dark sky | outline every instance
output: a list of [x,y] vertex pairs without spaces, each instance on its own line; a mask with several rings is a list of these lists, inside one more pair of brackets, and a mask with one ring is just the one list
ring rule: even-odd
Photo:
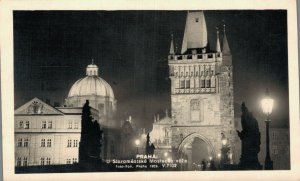
[[[74,82],[85,75],[85,67],[90,63],[92,58],[99,67],[101,77],[111,85],[118,101],[118,119],[125,119],[127,115],[132,115],[138,125],[150,129],[154,113],[163,112],[165,108],[170,108],[170,89],[160,84],[169,80],[165,77],[158,77],[157,62],[167,59],[170,43],[170,33],[174,33],[175,42],[180,50],[187,11],[14,11],[14,62],[15,108],[34,97],[38,97],[42,99],[50,99],[51,103],[56,102],[62,104]],[[287,16],[286,11],[265,11],[204,11],[208,30],[210,46],[214,49],[216,36],[215,26],[222,27],[223,20],[226,24],[226,32],[233,57],[234,75],[234,100],[238,105],[244,100],[254,115],[261,116],[260,100],[268,87],[275,100],[273,118],[275,125],[288,122],[288,99]],[[240,112],[238,107],[235,111],[238,116]]]

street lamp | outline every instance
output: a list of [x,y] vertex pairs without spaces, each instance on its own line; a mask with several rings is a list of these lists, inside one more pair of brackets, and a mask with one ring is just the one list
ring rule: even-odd
[[266,125],[266,151],[265,166],[265,170],[272,170],[273,168],[273,162],[270,157],[269,140],[269,131],[270,121],[271,123],[270,115],[272,112],[274,100],[270,97],[268,89],[267,88],[265,98],[262,99],[261,104],[263,112],[267,117],[265,121]]
[[167,157],[168,156],[168,152],[164,152],[164,156]]
[[140,143],[140,141],[141,140],[137,139],[135,141],[137,153],[138,156],[138,147]]

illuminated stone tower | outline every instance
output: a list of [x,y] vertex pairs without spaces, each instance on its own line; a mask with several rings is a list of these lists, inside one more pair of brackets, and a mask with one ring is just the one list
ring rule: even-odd
[[[228,155],[232,161],[232,156],[235,156],[234,151],[236,134],[234,123],[232,64],[232,58],[225,31],[225,24],[222,45],[222,49],[220,45],[218,29],[215,50],[210,49],[208,41],[208,35],[205,18],[203,11],[189,11],[187,15],[181,52],[177,53],[174,49],[173,40],[171,41],[170,52],[168,57],[169,71],[169,75],[171,82],[171,116],[172,120],[171,131],[172,136],[170,141],[173,149],[177,151],[179,155],[183,154],[189,159],[189,169],[195,164],[199,163],[199,159],[213,159],[217,161],[220,157],[222,145],[221,136],[224,135],[231,150]],[[199,143],[198,150],[193,148],[195,142]],[[196,152],[202,152],[203,154],[197,158]]]

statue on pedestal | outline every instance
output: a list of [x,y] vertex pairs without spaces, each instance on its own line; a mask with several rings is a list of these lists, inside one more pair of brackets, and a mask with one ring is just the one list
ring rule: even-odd
[[241,119],[242,131],[237,131],[238,135],[241,140],[241,156],[239,166],[240,169],[247,170],[257,170],[262,169],[262,165],[259,163],[258,158],[258,154],[260,150],[260,134],[257,120],[254,117],[251,112],[249,112],[243,101],[241,108],[242,114]]

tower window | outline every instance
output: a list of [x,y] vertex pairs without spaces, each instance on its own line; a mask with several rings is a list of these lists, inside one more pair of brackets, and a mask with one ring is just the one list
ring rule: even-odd
[[186,88],[190,88],[190,80],[186,80]]
[[202,79],[200,81],[200,87],[203,88],[205,87],[205,81],[206,80]]
[[195,18],[195,22],[199,22],[199,18]]
[[181,80],[180,83],[180,88],[183,89],[185,88],[185,80]]
[[190,103],[191,117],[191,119],[189,120],[194,121],[200,121],[200,101],[197,99],[192,99]]

